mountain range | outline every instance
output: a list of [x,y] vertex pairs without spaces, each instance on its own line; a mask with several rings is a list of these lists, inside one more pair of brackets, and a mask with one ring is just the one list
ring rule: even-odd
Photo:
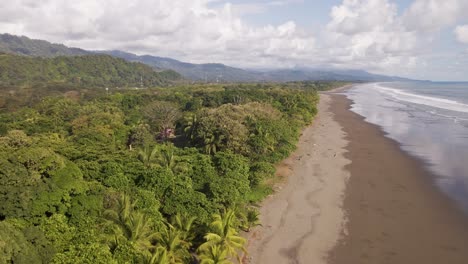
[[374,74],[361,70],[314,69],[300,68],[295,69],[259,70],[253,70],[237,68],[218,63],[195,64],[184,62],[169,58],[146,55],[139,56],[134,54],[117,50],[111,51],[95,51],[131,61],[144,63],[157,69],[171,69],[179,73],[186,78],[195,81],[202,81],[243,82],[278,82],[301,81],[318,81],[322,80],[343,81],[403,81],[408,79],[397,77]]
[[117,50],[107,51],[91,51],[75,48],[71,48],[61,44],[55,44],[42,40],[31,39],[24,36],[18,36],[7,34],[0,34],[0,52],[31,56],[49,57],[64,56],[78,56],[94,54],[105,54],[130,61],[143,63],[150,66],[157,71],[167,69],[175,71],[179,73],[188,80],[196,81],[217,82],[277,82],[300,81],[316,81],[325,80],[348,81],[403,81],[408,79],[397,77],[374,74],[361,70],[314,69],[308,68],[281,69],[271,70],[260,70],[244,69],[233,67],[218,63],[194,64],[180,61],[170,58],[147,55],[140,56],[132,53]]

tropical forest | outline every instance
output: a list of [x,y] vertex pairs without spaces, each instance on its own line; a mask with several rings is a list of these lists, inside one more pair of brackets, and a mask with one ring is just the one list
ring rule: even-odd
[[184,83],[176,73],[155,71],[144,65],[126,62],[106,55],[46,58],[27,57],[5,54],[1,57],[0,109],[0,263],[240,263],[247,254],[245,233],[259,224],[258,203],[272,193],[275,181],[275,165],[294,150],[302,129],[312,122],[317,111],[318,91],[342,85],[336,82],[248,83]]

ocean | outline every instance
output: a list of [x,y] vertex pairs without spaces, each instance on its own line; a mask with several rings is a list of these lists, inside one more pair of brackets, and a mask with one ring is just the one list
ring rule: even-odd
[[441,191],[457,202],[460,207],[468,213],[468,83],[403,82],[391,82],[387,83],[372,83],[355,85],[345,93],[354,102],[351,110],[364,117],[366,121],[378,125],[386,132],[388,137],[400,143],[402,149],[408,153],[424,161],[428,167],[436,176],[433,181]]

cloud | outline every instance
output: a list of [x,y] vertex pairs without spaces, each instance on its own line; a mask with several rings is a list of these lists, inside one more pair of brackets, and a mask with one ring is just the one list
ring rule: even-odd
[[287,0],[283,1],[278,1],[256,2],[243,3],[235,4],[231,4],[232,9],[233,13],[240,16],[247,15],[262,14],[267,12],[272,8],[285,6],[285,5],[301,3],[304,1],[302,0]]
[[330,14],[331,20],[328,24],[324,35],[327,40],[328,56],[334,58],[334,64],[341,65],[352,65],[356,67],[372,68],[378,70],[396,68],[412,67],[417,63],[416,50],[418,48],[419,36],[413,32],[408,31],[403,25],[397,11],[397,6],[387,0],[344,0],[341,5],[333,7]]
[[[310,7],[307,0],[266,0],[228,2],[233,0],[89,0],[72,1],[58,0],[10,0],[0,10],[0,31],[42,39],[88,49],[118,49],[136,53],[165,56],[196,63],[219,62],[242,67],[259,67],[330,66],[344,68],[360,68],[385,73],[406,75],[427,65],[441,50],[435,49],[440,32],[468,22],[464,16],[468,11],[468,0],[414,0],[407,9],[400,12],[394,0],[344,0],[330,8],[329,21],[324,22],[315,28],[303,28],[293,20],[286,20],[278,25],[265,24],[261,26],[249,24],[245,15],[260,14],[267,16],[269,11],[295,4]],[[466,25],[455,28],[455,35],[460,42],[467,43]],[[452,52],[452,57],[460,56]]]
[[352,0],[344,0],[342,4],[338,6],[334,6],[332,9],[331,14],[332,21],[328,24],[328,28],[332,31],[348,35],[354,35],[360,33],[375,31],[393,23],[396,12],[396,5],[390,3],[384,0],[370,0],[366,1]]
[[[289,21],[277,26],[268,25],[260,27],[247,25],[233,10],[233,5],[228,3],[212,7],[215,1],[205,0],[173,0],[169,1],[157,0],[136,0],[132,1],[114,0],[104,0],[100,1],[88,0],[73,1],[53,0],[41,1],[41,5],[31,0],[14,0],[5,7],[0,10],[0,31],[40,38],[89,49],[121,49],[139,53],[146,53],[174,57],[195,62],[213,61],[238,64],[255,67],[259,63],[268,63],[275,64],[289,56],[293,59],[300,55],[309,55],[313,53],[315,39],[296,26],[295,22]],[[282,5],[284,1],[271,1],[267,5]]]
[[468,1],[464,0],[415,0],[405,12],[403,18],[406,27],[411,30],[418,31],[436,31],[448,26],[454,25],[454,23],[468,12]]
[[468,44],[468,25],[461,25],[456,27],[454,32],[455,32],[457,40],[461,43]]

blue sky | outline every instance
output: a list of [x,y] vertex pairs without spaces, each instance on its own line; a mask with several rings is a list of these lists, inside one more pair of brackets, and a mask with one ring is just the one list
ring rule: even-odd
[[0,9],[0,32],[27,36],[87,49],[119,49],[140,54],[147,54],[170,57],[194,63],[217,62],[245,68],[288,68],[301,67],[353,69],[362,69],[377,73],[421,79],[459,81],[468,79],[468,0],[293,0],[131,0],[86,0],[74,1],[52,0],[42,1],[12,0]]
[[[283,1],[290,3],[283,5],[270,5],[268,9],[263,12],[249,15],[245,15],[246,19],[250,22],[259,26],[267,24],[281,24],[288,20],[292,20],[302,27],[314,27],[324,25],[329,21],[331,8],[334,6],[338,5],[343,1],[339,0],[325,0],[327,1],[319,0],[300,0],[296,1]],[[214,5],[229,3],[236,5],[252,5],[256,4],[268,7],[268,3],[280,2],[282,1],[275,1],[267,0],[259,1],[237,0],[232,1],[226,1],[214,3]],[[410,5],[411,1],[407,0],[400,0],[398,1],[394,1],[398,6],[401,11]]]
[[[284,23],[285,21],[292,20],[296,22],[300,26],[306,28],[310,28],[326,24],[329,18],[329,14],[331,7],[342,2],[337,0],[323,1],[290,1],[290,3],[285,5],[270,5],[265,12],[245,15],[246,20],[258,26],[269,24],[278,25]],[[240,5],[244,4],[247,5],[256,3],[260,5],[262,4],[266,5],[274,1],[259,1],[257,2],[242,0],[230,1],[233,5]]]

